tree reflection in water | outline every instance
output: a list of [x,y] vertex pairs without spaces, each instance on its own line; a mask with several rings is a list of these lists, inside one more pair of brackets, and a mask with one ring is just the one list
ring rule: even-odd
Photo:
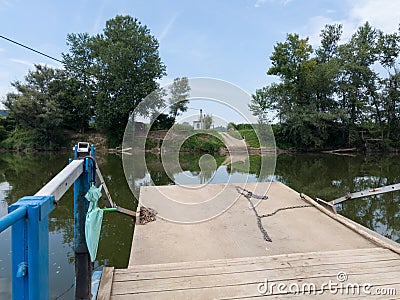
[[[184,177],[193,179],[194,183],[215,182],[224,182],[231,176],[239,180],[261,181],[276,180],[281,181],[297,191],[329,201],[351,192],[400,182],[400,162],[397,155],[363,156],[349,156],[321,154],[282,154],[277,157],[275,176],[270,175],[274,165],[273,156],[250,155],[248,160],[236,159],[233,164],[226,164],[228,158],[217,155],[209,155],[202,160],[200,154],[181,153],[179,157],[180,165],[169,171],[173,178],[168,177],[158,155],[146,153],[146,167],[135,161],[132,167],[135,171],[128,176],[128,182],[138,191],[141,185],[173,185],[176,180]],[[0,213],[5,215],[6,207],[26,195],[32,195],[65,166],[71,153],[40,153],[32,154],[0,153]],[[50,297],[54,298],[66,291],[65,299],[73,297],[74,268],[73,261],[73,194],[71,189],[63,198],[50,216]],[[338,211],[347,217],[382,234],[395,241],[400,242],[400,191],[346,202],[338,206]],[[95,267],[106,265],[125,268],[128,262],[134,225],[129,217],[111,213],[105,213],[97,259]],[[113,199],[118,205],[131,209],[136,209],[137,201],[132,194],[124,175],[121,155],[98,152],[98,162]],[[0,235],[0,281],[10,283],[10,234],[6,232]],[[262,161],[266,167],[264,171],[260,170]]]

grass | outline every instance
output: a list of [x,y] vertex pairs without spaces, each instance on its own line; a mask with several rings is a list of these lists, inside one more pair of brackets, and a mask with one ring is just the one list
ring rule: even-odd
[[183,144],[181,148],[181,150],[185,151],[202,152],[218,152],[221,147],[224,147],[224,144],[221,139],[212,134],[208,133],[200,132],[189,137]]
[[239,130],[240,135],[244,138],[246,142],[249,147],[257,148],[261,147],[260,146],[259,140],[256,133],[253,129],[242,129],[244,130]]

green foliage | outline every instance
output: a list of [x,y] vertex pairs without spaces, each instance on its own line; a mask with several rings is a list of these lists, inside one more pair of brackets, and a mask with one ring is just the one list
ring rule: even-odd
[[90,127],[88,123],[90,119],[94,114],[93,109],[95,105],[96,78],[94,77],[95,57],[90,53],[91,37],[86,33],[84,34],[67,34],[67,43],[70,53],[66,54],[62,54],[67,77],[66,79],[65,98],[63,105],[66,112],[66,124],[69,128],[83,132]]
[[158,141],[156,139],[150,138],[148,137],[146,140],[145,144],[145,148],[146,150],[150,150],[156,148],[158,145]]
[[235,128],[240,131],[241,130],[250,130],[254,129],[253,125],[251,124],[245,123],[241,123],[243,124],[237,124],[236,123]]
[[249,147],[259,148],[260,146],[260,142],[256,133],[254,129],[242,129],[240,130],[239,131],[240,135],[245,139],[246,143]]
[[229,122],[227,125],[227,129],[228,131],[231,130],[236,130],[236,126],[233,122]]
[[2,141],[7,138],[8,134],[8,133],[4,126],[2,125],[0,125],[0,141]]
[[[118,16],[108,21],[102,33],[91,37],[86,34],[74,35],[69,35],[68,40],[70,48],[70,53],[64,55],[66,69],[77,78],[77,83],[81,88],[79,96],[94,108],[97,126],[106,133],[110,147],[120,145],[129,116],[147,95],[158,88],[157,80],[165,74],[165,67],[159,56],[158,49],[158,42],[155,37],[151,35],[150,30],[137,19],[127,16]],[[148,110],[141,113],[147,114],[152,112]]]
[[182,124],[178,123],[174,124],[173,127],[174,130],[178,130],[191,131],[193,130],[193,126],[191,125],[187,122],[183,122]]
[[207,133],[202,133],[200,132],[188,137],[182,145],[182,150],[187,150],[196,152],[218,152],[222,146],[224,148],[224,144],[220,137]]
[[170,85],[170,90],[171,96],[169,100],[170,104],[170,109],[171,115],[175,120],[177,116],[186,111],[187,111],[188,107],[187,106],[189,102],[190,89],[189,82],[187,77],[180,78],[175,78],[171,86]]
[[175,120],[173,117],[166,114],[159,114],[155,121],[153,122],[150,130],[152,131],[157,130],[167,130],[171,128],[174,124]]
[[[394,128],[398,128],[400,124],[400,78],[397,64],[400,51],[400,33],[386,34],[374,28],[367,22],[356,31],[347,43],[339,44],[342,33],[342,25],[327,25],[321,32],[321,46],[315,50],[308,43],[308,39],[302,39],[296,34],[288,34],[285,42],[276,43],[271,57],[272,65],[268,71],[268,75],[278,75],[281,81],[256,90],[249,107],[252,112],[258,119],[258,124],[268,124],[268,114],[274,113],[280,125],[274,129],[278,144],[303,149],[320,149],[345,146],[361,147],[363,143],[360,132],[366,128],[370,131],[380,131],[380,137],[385,133],[387,138],[398,139],[400,136]],[[378,63],[389,72],[386,78],[373,69]]]
[[52,150],[54,146],[51,146],[44,141],[43,138],[39,132],[32,130],[27,130],[20,128],[15,130],[10,133],[8,133],[7,138],[0,142],[0,148],[12,150],[12,149],[17,150],[45,150],[49,149]]
[[13,130],[14,130],[15,126],[15,120],[11,117],[6,117],[0,116],[0,142],[6,139]]
[[[10,117],[15,118],[18,128],[17,132],[30,133],[29,142],[27,144],[31,145],[35,148],[53,148],[59,146],[62,140],[60,132],[60,128],[63,123],[63,111],[61,108],[59,99],[63,86],[60,82],[62,81],[62,71],[52,69],[46,66],[36,65],[36,70],[29,72],[25,79],[25,84],[18,81],[11,84],[17,89],[17,93],[8,93],[5,104],[10,112]],[[17,140],[16,148],[20,147]]]
[[208,114],[207,113],[204,117],[203,122],[204,122],[204,126],[205,128],[203,129],[210,129],[212,125],[213,121],[213,119],[212,115]]

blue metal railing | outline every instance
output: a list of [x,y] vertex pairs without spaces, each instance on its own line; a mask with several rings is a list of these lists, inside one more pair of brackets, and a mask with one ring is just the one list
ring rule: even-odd
[[18,221],[26,216],[27,209],[25,208],[27,207],[20,207],[7,215],[1,219],[0,226],[0,232],[2,232],[6,229],[11,226]]
[[[38,195],[20,198],[16,203],[9,206],[7,215],[0,219],[0,232],[12,226],[12,240],[11,244],[12,252],[12,293],[13,299],[49,299],[49,215],[55,208],[56,203],[54,195]],[[79,176],[74,182],[68,182],[67,178],[76,178],[76,172],[68,173],[63,180],[56,176],[46,187],[50,186],[49,190],[58,197],[66,191],[66,185],[70,186],[74,183],[74,217],[75,221],[74,238],[76,285],[75,298],[80,299],[89,299],[91,294],[91,280],[92,266],[86,245],[85,234],[85,219],[88,207],[88,202],[84,197],[89,187],[91,182],[95,182],[95,161],[86,157],[95,157],[95,149],[93,144],[88,153],[82,155],[78,150],[78,146],[74,146],[74,159],[85,160]]]

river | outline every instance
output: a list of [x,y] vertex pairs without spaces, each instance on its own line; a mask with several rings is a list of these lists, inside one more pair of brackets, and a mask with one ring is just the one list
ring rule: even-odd
[[[400,182],[400,163],[398,155],[356,156],[321,154],[282,154],[277,157],[275,173],[272,179],[283,182],[292,188],[313,197],[329,200],[345,195],[348,191],[356,191]],[[6,214],[8,206],[23,196],[35,194],[41,187],[65,166],[71,153],[40,153],[32,154],[0,153],[0,217]],[[74,294],[73,215],[73,195],[71,190],[63,198],[50,216],[50,299],[72,299]],[[271,178],[263,176],[259,171],[262,158],[256,155],[250,156],[250,167],[248,172],[244,172],[240,169],[222,165],[226,157],[214,156],[218,169],[214,172],[201,172],[198,163],[201,156],[197,154],[184,154],[180,158],[182,170],[174,174],[172,179],[167,176],[158,157],[149,153],[146,157],[148,171],[138,172],[138,178],[133,179],[139,184],[147,182],[150,177],[156,185],[170,185],[176,182],[185,183],[203,183],[209,181],[222,184],[230,177],[231,182],[248,181],[262,181]],[[395,192],[346,202],[336,207],[340,213],[359,223],[372,229],[395,241],[400,242],[400,192]],[[127,266],[134,227],[132,220],[128,217],[113,213],[105,213],[95,269],[99,269],[105,265],[123,268]],[[119,205],[133,210],[137,203],[126,182],[122,165],[122,157],[118,154],[98,153],[98,162],[113,199]],[[0,234],[0,299],[8,298],[11,283],[10,229]]]

